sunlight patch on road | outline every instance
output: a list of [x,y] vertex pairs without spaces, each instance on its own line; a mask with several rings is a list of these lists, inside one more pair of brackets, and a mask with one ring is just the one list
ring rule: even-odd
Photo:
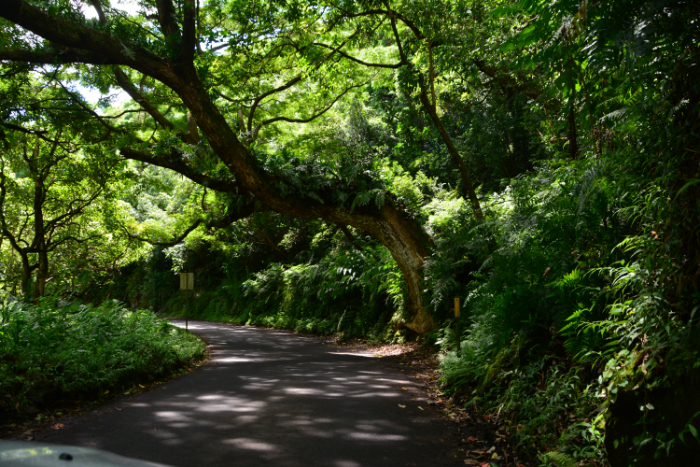
[[[286,388],[282,390],[287,394],[296,395],[309,395],[330,396],[334,395],[325,391],[316,389],[308,388]],[[342,396],[342,394],[338,394],[337,396]]]
[[380,382],[381,381],[384,383],[394,383],[398,384],[407,385],[412,384],[412,382],[407,380],[399,380],[383,378],[380,378]]
[[252,358],[232,357],[220,358],[217,357],[212,360],[218,363],[243,363],[256,362],[260,362],[273,361],[269,358],[262,358],[258,357]]
[[367,358],[373,359],[376,358],[374,355],[358,353],[344,352],[326,352],[329,354],[334,355],[338,355],[353,356]]
[[380,442],[391,441],[404,441],[408,439],[406,436],[394,434],[365,433],[361,432],[353,432],[355,433],[350,433],[346,436],[352,439],[370,441]]
[[252,439],[248,438],[236,438],[232,439],[224,440],[223,443],[232,445],[238,448],[256,451],[265,452],[273,452],[278,450],[277,446],[257,440]]
[[376,397],[383,398],[389,398],[396,397],[402,395],[398,392],[361,392],[363,393],[351,394],[346,397],[357,398],[372,398]]
[[361,467],[361,464],[358,463],[354,461],[348,460],[339,460],[334,462],[335,467]]
[[188,420],[187,416],[181,412],[169,411],[158,411],[160,412],[155,412],[156,417],[161,417],[166,419],[175,421],[175,420],[179,421],[183,421]]

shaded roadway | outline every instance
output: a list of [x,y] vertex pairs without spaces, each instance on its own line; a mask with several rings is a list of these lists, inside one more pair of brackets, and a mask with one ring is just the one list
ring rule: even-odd
[[353,355],[311,339],[281,331],[203,322],[190,322],[189,330],[201,336],[211,345],[212,359],[197,370],[148,392],[114,401],[92,412],[62,420],[66,427],[59,430],[48,429],[35,434],[37,441],[97,448],[125,456],[182,467],[258,466],[293,467],[319,466],[338,467],[454,465],[458,460],[446,452],[448,428],[421,396],[421,390],[402,373],[372,356]]

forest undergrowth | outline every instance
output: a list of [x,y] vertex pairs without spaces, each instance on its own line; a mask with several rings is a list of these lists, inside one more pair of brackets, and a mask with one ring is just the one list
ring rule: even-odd
[[0,307],[0,425],[8,429],[26,420],[41,422],[48,412],[58,409],[92,403],[116,395],[137,392],[154,381],[163,379],[205,358],[206,346],[199,338],[144,310],[131,311],[109,299],[98,306],[64,302],[54,297],[46,297],[36,306],[6,299]]

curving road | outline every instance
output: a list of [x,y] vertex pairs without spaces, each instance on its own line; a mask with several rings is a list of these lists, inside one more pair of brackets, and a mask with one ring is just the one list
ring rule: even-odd
[[197,370],[148,392],[115,401],[93,412],[61,420],[66,428],[59,430],[48,429],[35,434],[37,441],[97,448],[125,456],[182,467],[227,467],[250,466],[303,467],[435,466],[462,463],[446,452],[448,429],[422,397],[422,391],[401,372],[375,358],[342,353],[313,339],[307,339],[287,332],[203,322],[190,322],[190,329],[212,345],[212,359]]

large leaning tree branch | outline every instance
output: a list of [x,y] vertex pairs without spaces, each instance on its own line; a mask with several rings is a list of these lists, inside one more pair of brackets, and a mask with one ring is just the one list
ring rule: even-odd
[[[425,332],[434,326],[431,315],[425,310],[423,295],[422,268],[430,246],[428,236],[417,221],[411,218],[388,197],[380,207],[368,206],[354,210],[338,204],[329,197],[324,201],[311,199],[302,195],[282,194],[273,178],[260,165],[253,154],[238,138],[233,128],[212,99],[213,94],[203,82],[193,61],[195,47],[189,37],[184,37],[177,27],[173,3],[168,0],[156,0],[159,22],[163,35],[162,43],[154,46],[158,53],[102,30],[51,15],[42,9],[24,0],[3,0],[0,16],[50,41],[54,48],[67,47],[104,57],[105,61],[127,66],[162,83],[176,94],[192,115],[212,151],[228,169],[235,179],[240,193],[255,199],[268,209],[306,219],[319,218],[329,222],[346,224],[365,231],[376,238],[388,249],[402,271],[407,284],[407,303],[412,319],[404,325],[418,332]],[[193,8],[194,0],[183,0],[184,17],[190,15],[187,10]],[[180,164],[177,160],[165,161],[160,158],[152,162],[162,166]],[[127,153],[123,156],[144,160],[143,154]],[[186,18],[184,30],[188,35],[190,30]],[[186,167],[178,166],[182,171],[189,172]]]
[[[105,32],[88,26],[50,15],[42,9],[23,0],[3,0],[3,7],[0,11],[0,16],[50,41],[53,48],[58,51],[63,50],[67,54],[78,54],[78,63],[90,63],[101,65],[108,63],[125,65],[159,80],[167,84],[177,80],[176,73],[168,67],[166,61],[143,47],[115,37]],[[38,53],[47,58],[47,50],[0,50],[0,59],[16,61],[30,61]],[[60,53],[53,59],[60,61]],[[80,58],[90,58],[90,61],[80,60]],[[53,61],[45,61],[42,63],[53,63]]]
[[69,47],[55,48],[44,48],[32,50],[20,50],[0,49],[0,61],[26,62],[36,64],[47,64],[51,65],[76,63],[85,64],[103,65],[124,64],[125,60],[118,58],[110,58],[88,51],[79,50]]

